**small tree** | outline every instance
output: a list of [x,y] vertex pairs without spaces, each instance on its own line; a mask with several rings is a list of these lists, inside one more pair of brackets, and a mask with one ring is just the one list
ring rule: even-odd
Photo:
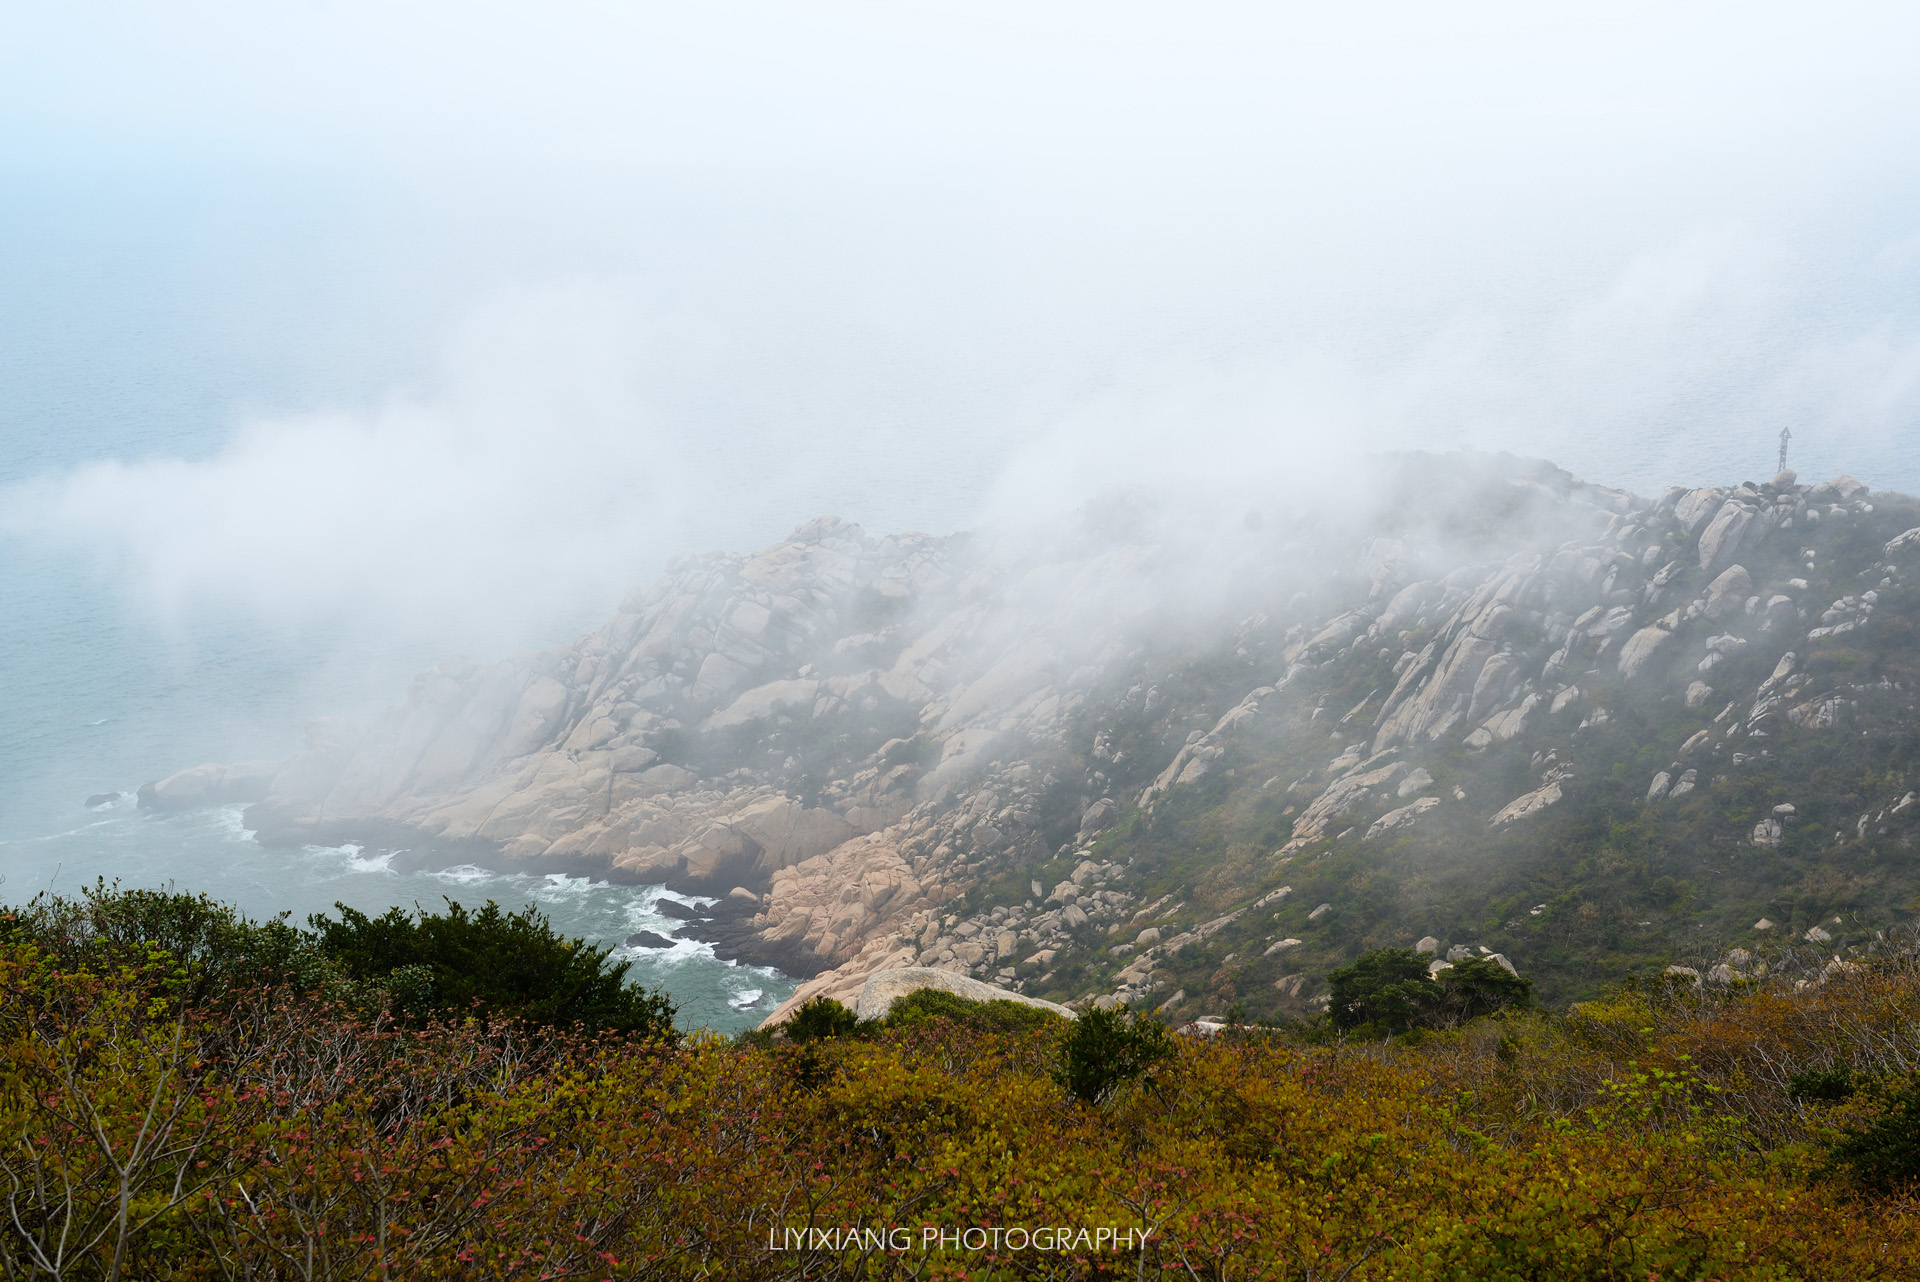
[[1350,965],[1328,973],[1331,992],[1330,1017],[1336,1029],[1348,1030],[1371,1024],[1393,1034],[1433,1022],[1444,996],[1442,988],[1429,977],[1425,958],[1410,949],[1386,948],[1363,955]]
[[1162,1024],[1121,1007],[1111,1009],[1092,1008],[1082,1012],[1059,1045],[1049,1076],[1070,1093],[1087,1103],[1098,1104],[1112,1097],[1125,1083],[1145,1075],[1156,1064],[1175,1053],[1173,1034]]
[[396,908],[374,918],[338,902],[339,921],[318,914],[308,918],[323,954],[349,976],[387,988],[398,1014],[414,1023],[473,1011],[519,1018],[533,1024],[563,1027],[577,1023],[591,1029],[673,1040],[674,1005],[666,995],[626,983],[631,961],[609,962],[610,948],[559,935],[535,905],[510,914],[491,901],[474,913],[448,899],[445,915]]
[[785,1026],[786,1037],[795,1043],[851,1036],[859,1030],[860,1022],[856,1014],[838,1001],[824,996],[818,996],[804,1003],[795,1011]]
[[1411,950],[1388,948],[1365,954],[1351,965],[1328,974],[1333,997],[1329,1012],[1335,1027],[1344,1030],[1370,1025],[1388,1033],[1403,1033],[1413,1029],[1450,1027],[1509,1007],[1525,1007],[1531,1004],[1531,981],[1518,977],[1496,962],[1483,958],[1464,959],[1430,976],[1427,959]]
[[1511,973],[1498,963],[1484,958],[1472,958],[1456,962],[1435,977],[1443,993],[1439,1014],[1443,1023],[1451,1024],[1461,1023],[1508,1008],[1524,1008],[1531,1005],[1532,982]]

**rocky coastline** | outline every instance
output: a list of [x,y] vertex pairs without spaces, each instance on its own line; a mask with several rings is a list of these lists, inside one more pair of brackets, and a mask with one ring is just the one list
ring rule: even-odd
[[[1339,848],[1402,841],[1470,819],[1483,832],[1524,826],[1584,786],[1580,744],[1638,699],[1717,717],[1677,754],[1667,779],[1785,724],[1835,726],[1858,694],[1825,689],[1801,660],[1824,639],[1865,628],[1920,555],[1920,529],[1882,530],[1911,500],[1875,512],[1875,496],[1851,477],[1808,487],[1786,472],[1763,485],[1672,489],[1653,500],[1586,484],[1544,463],[1415,457],[1389,460],[1366,483],[1378,501],[1336,515],[1286,502],[1216,550],[1208,571],[1233,591],[1179,603],[1193,566],[1161,524],[1037,548],[914,535],[879,538],[828,517],[759,552],[685,559],[576,644],[485,664],[450,659],[416,678],[406,698],[365,727],[330,718],[309,724],[305,749],[282,762],[195,767],[140,789],[143,807],[247,803],[246,822],[266,844],[363,844],[422,868],[467,864],[655,885],[719,901],[685,931],[732,957],[810,980],[798,995],[853,995],[873,973],[932,966],[1009,987],[1046,987],[1069,960],[1097,950],[1112,974],[1087,978],[1086,999],[1162,1000],[1171,957],[1277,917],[1290,864]],[[1275,840],[1236,874],[1237,911],[1219,889],[1164,893],[1102,838],[1220,780],[1261,733],[1314,760],[1298,779],[1270,778]],[[1858,590],[1827,604],[1808,579],[1831,580],[1809,531],[1873,531],[1844,545]],[[1444,784],[1453,761],[1512,760],[1500,796]],[[1305,1008],[1314,985],[1281,975],[1281,996]]]

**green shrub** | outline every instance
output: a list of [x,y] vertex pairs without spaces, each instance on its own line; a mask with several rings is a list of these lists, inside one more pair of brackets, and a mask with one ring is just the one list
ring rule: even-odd
[[1813,1070],[1792,1074],[1788,1081],[1788,1094],[1798,1100],[1818,1102],[1837,1102],[1851,1097],[1855,1093],[1851,1073],[1845,1067],[1832,1069]]
[[7,910],[0,918],[0,934],[28,940],[67,967],[98,970],[147,961],[156,948],[179,965],[174,982],[181,997],[195,1003],[217,1002],[232,990],[284,983],[308,990],[323,988],[333,976],[313,938],[280,916],[262,924],[204,895],[153,889],[123,889],[100,880],[75,898],[43,893],[23,907]]
[[1008,1000],[975,1001],[938,989],[924,987],[895,1000],[881,1026],[888,1028],[906,1028],[941,1020],[949,1020],[969,1029],[985,1033],[1022,1034],[1060,1022],[1061,1017],[1046,1009]]
[[811,999],[800,1006],[785,1024],[784,1030],[788,1040],[797,1043],[851,1036],[860,1030],[860,1022],[854,1012],[832,998],[822,996]]
[[1439,1014],[1441,1022],[1448,1024],[1462,1023],[1504,1009],[1529,1007],[1532,1003],[1532,982],[1509,972],[1497,963],[1483,958],[1470,958],[1455,963],[1436,977],[1442,992]]
[[1164,1025],[1119,1006],[1111,1010],[1093,1008],[1082,1012],[1059,1044],[1049,1074],[1056,1083],[1084,1102],[1098,1104],[1110,1098],[1126,1083],[1142,1077],[1175,1051],[1173,1035]]
[[1843,1172],[1866,1193],[1883,1194],[1912,1189],[1920,1179],[1920,1071],[1903,1080],[1877,1082],[1867,1089],[1879,1108],[1879,1116],[1866,1124],[1847,1128],[1842,1139],[1831,1147],[1825,1170],[1829,1175]]
[[491,901],[474,913],[449,899],[446,914],[408,913],[396,906],[376,919],[338,902],[339,921],[317,914],[308,919],[324,956],[353,978],[381,985],[390,992],[396,1014],[413,1023],[450,1015],[476,1014],[508,1016],[555,1028],[578,1024],[588,1029],[672,1040],[675,1007],[664,994],[625,983],[632,962],[608,963],[610,948],[560,936],[535,905],[509,915]]

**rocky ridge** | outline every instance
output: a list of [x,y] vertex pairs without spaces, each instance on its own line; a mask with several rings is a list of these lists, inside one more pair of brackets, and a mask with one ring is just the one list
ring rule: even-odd
[[[1377,504],[1336,517],[1276,505],[1261,534],[1221,547],[1212,569],[1235,589],[1184,627],[1169,623],[1165,577],[1188,571],[1158,525],[1035,550],[913,535],[878,538],[826,517],[763,552],[685,560],[575,645],[486,665],[451,660],[429,671],[372,726],[314,722],[305,751],[272,766],[198,767],[142,789],[142,803],[163,808],[244,799],[263,842],[375,841],[423,859],[570,870],[723,896],[699,930],[727,954],[815,977],[773,1019],[815,992],[854,997],[873,973],[918,965],[1063,997],[1180,1005],[1190,978],[1224,1004],[1258,991],[1260,1004],[1307,1007],[1319,985],[1309,969],[1400,929],[1432,938],[1383,909],[1373,922],[1332,894],[1309,910],[1291,886],[1381,852],[1511,839],[1543,823],[1659,742],[1647,718],[1688,718],[1686,737],[1632,788],[1650,814],[1767,752],[1780,735],[1845,735],[1862,717],[1911,707],[1911,683],[1814,660],[1844,639],[1872,635],[1890,598],[1904,604],[1920,550],[1920,511],[1850,480],[1669,490],[1655,500],[1586,485],[1547,465],[1507,460],[1412,460],[1385,465]],[[1245,832],[1205,868],[1180,866],[1161,830],[1211,817]],[[1748,847],[1773,849],[1799,821],[1790,807],[1741,830]],[[1913,812],[1895,795],[1854,833]]]

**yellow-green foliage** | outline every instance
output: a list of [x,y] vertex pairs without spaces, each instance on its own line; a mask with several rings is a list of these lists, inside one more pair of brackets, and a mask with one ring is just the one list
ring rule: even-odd
[[[1821,985],[1635,992],[1564,1015],[1515,1014],[1407,1043],[1302,1047],[1268,1034],[1183,1039],[1146,1080],[1087,1105],[1051,1080],[1060,1024],[998,1033],[946,1019],[800,1045],[569,1039],[508,1024],[394,1028],[282,992],[197,1008],[167,995],[167,957],[89,974],[17,940],[0,946],[0,1188],[7,1275],[80,1278],[1003,1278],[1548,1279],[1911,1278],[1920,1275],[1920,1205],[1903,1196],[1864,1198],[1843,1181],[1816,1178],[1824,1142],[1866,1103],[1799,1104],[1787,1094],[1793,1072],[1839,1066],[1867,1076],[1913,1060],[1920,981],[1896,965],[1837,974]],[[921,1225],[1152,1229],[1142,1252],[922,1250]],[[913,1250],[804,1244],[784,1251],[786,1229],[912,1227]]]

